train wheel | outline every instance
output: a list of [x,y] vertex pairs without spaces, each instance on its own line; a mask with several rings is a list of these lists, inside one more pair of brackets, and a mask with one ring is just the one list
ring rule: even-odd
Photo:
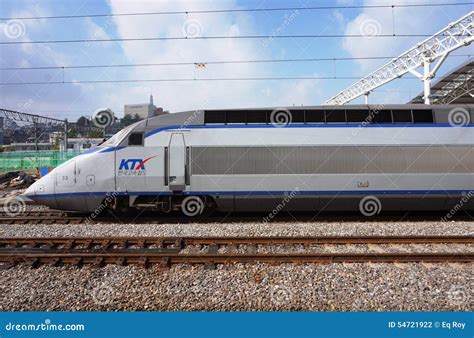
[[204,203],[202,199],[196,196],[188,196],[182,201],[181,206],[181,210],[183,214],[189,217],[194,217],[201,214],[204,211],[205,207]]

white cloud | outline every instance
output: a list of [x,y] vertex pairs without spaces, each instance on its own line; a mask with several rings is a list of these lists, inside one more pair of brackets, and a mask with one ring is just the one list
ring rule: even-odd
[[[364,38],[355,38],[347,37],[343,39],[343,48],[353,57],[358,57],[395,55],[400,46],[402,40],[399,38],[386,37],[388,38],[376,37],[376,35],[388,35],[393,34],[392,23],[392,13],[390,9],[384,8],[371,8],[363,10],[355,19],[347,23],[344,35],[368,35]],[[410,23],[410,12],[403,8],[397,11],[398,24]],[[358,60],[361,69],[364,73],[374,69],[374,65],[381,63],[373,60]],[[374,1],[365,1],[364,4],[371,5]],[[418,27],[413,27],[415,31],[419,31]]]
[[[0,107],[30,113],[42,112],[44,115],[65,117],[64,111],[72,110],[72,104],[83,100],[83,90],[81,84],[61,85],[35,85],[1,86]],[[0,55],[0,64],[4,67],[62,66],[68,64],[72,56],[61,51],[59,45],[37,44],[22,44],[18,45],[3,46]],[[0,71],[0,82],[48,82],[61,81],[64,73],[59,69],[51,70],[10,70]],[[40,36],[44,38],[44,34],[53,34],[56,28],[53,23],[43,20],[20,20],[24,30],[22,35],[13,39],[21,41],[29,41],[36,40]],[[52,14],[46,8],[37,5],[9,13],[11,17],[47,16]],[[0,30],[1,39],[5,41],[12,38],[5,35],[4,25]]]
[[[110,29],[111,29],[110,25],[111,25],[110,21],[106,20],[101,26],[95,23],[89,18],[84,18],[84,29],[86,36],[92,40],[97,39],[104,40],[112,38],[109,33]],[[111,47],[113,44],[113,42],[101,42],[101,47]],[[86,43],[86,46],[90,46],[92,43]],[[98,45],[93,45],[96,46]]]
[[[400,37],[396,38],[392,37],[374,37],[371,35],[392,35],[395,29],[395,34],[419,34],[434,33],[442,26],[446,25],[449,21],[446,14],[447,9],[440,7],[426,7],[422,8],[400,7],[399,6],[406,3],[414,3],[410,0],[397,0],[395,9],[387,8],[364,8],[361,13],[347,24],[344,34],[349,35],[366,34],[367,38],[353,38],[347,37],[343,39],[342,46],[352,57],[379,56],[396,56],[413,46],[416,43],[424,39],[423,37]],[[366,73],[370,70],[375,70],[376,66],[380,66],[387,61],[368,60],[358,60],[362,73]],[[375,5],[380,5],[381,3],[375,0],[366,0],[363,4],[368,6]],[[420,0],[416,4],[430,3],[430,0]]]
[[[274,106],[309,104],[317,103],[320,87],[316,81],[214,81],[83,84],[79,83],[60,85],[3,86],[0,98],[0,107],[22,110],[28,108],[30,112],[54,110],[56,116],[66,117],[68,111],[79,111],[84,108],[83,114],[90,114],[98,107],[109,107],[118,112],[122,112],[124,104],[146,102],[151,92],[154,96],[156,104],[172,111],[207,108]],[[286,50],[272,46],[265,47],[262,40],[225,39],[221,40],[115,42],[72,44],[26,44],[1,47],[0,62],[1,67],[57,66],[68,65],[179,62],[198,62],[218,60],[250,60],[286,57]],[[255,22],[255,14],[234,12],[207,14],[132,16],[94,19],[85,18],[70,20],[24,20],[25,30],[21,40],[48,40],[75,38],[96,39],[146,37],[172,37],[197,34],[208,36],[243,35],[262,34],[260,22]],[[280,64],[243,63],[231,64],[207,65],[206,69],[197,69],[193,66],[112,68],[51,70],[43,71],[0,71],[1,82],[29,82],[62,81],[92,80],[200,78],[243,78],[291,76],[289,68]],[[136,1],[108,0],[111,13],[122,13],[196,10],[222,8],[238,8],[237,0],[220,2],[184,1]],[[54,3],[42,2],[40,6],[17,6],[8,13],[9,17],[47,16],[56,14]],[[311,76],[312,68],[306,72],[299,69],[297,76]],[[265,32],[269,32],[281,26],[277,22],[274,27],[265,27]],[[0,39],[5,41],[4,30],[0,28]],[[82,112],[78,112],[71,118],[75,119]],[[186,22],[194,24],[185,26]]]
[[[397,0],[395,9],[389,8],[364,8],[360,14],[346,24],[344,34],[351,35],[365,34],[366,38],[356,38],[346,37],[342,39],[342,47],[351,57],[391,56],[396,57],[425,39],[425,37],[374,37],[374,35],[411,34],[434,34],[449,23],[458,18],[459,13],[463,12],[466,8],[445,6],[423,7],[400,7],[400,5],[414,3],[410,0]],[[390,60],[355,60],[356,65],[353,69],[353,75],[362,77],[374,71]],[[377,95],[384,102],[406,102],[408,98],[399,93],[389,95],[384,92]],[[415,94],[422,91],[422,85],[418,82],[403,82],[409,87],[414,88]],[[361,4],[369,6],[387,4],[376,0],[366,0]],[[420,0],[416,4],[432,3],[428,0]]]
[[346,21],[346,20],[343,14],[340,10],[334,10],[333,12],[333,16],[337,24],[341,27],[345,27]]
[[[282,97],[288,97],[286,104],[291,104],[295,101],[306,101],[313,96],[314,85],[307,81],[296,84],[279,84],[274,81],[269,82],[257,81],[197,81],[193,82],[164,82],[139,84],[125,93],[108,95],[121,99],[117,102],[129,103],[146,101],[150,92],[153,92],[156,104],[173,111],[204,108],[261,106],[282,104]],[[218,60],[249,60],[272,57],[270,48],[265,48],[260,40],[223,39],[217,40],[157,41],[122,43],[123,50],[130,63],[185,62],[194,62]],[[120,37],[172,37],[197,34],[205,36],[245,35],[255,33],[255,24],[250,15],[243,13],[218,13],[212,14],[167,15],[132,17],[115,17],[115,23]],[[207,65],[205,69],[197,69],[193,66],[137,68],[133,69],[130,76],[137,79],[190,78],[242,78],[275,76],[265,64],[231,64]],[[150,2],[109,0],[112,13],[122,13],[148,11],[182,11],[203,10],[203,3],[196,1],[179,2],[171,1]],[[206,2],[206,9],[239,7],[234,1],[221,2]]]
[[[267,99],[269,103],[268,105],[274,107],[289,106],[312,105],[319,104],[313,100],[316,97],[320,97],[322,94],[320,80],[296,80],[293,82],[279,82],[275,81],[271,84],[261,89],[260,93],[263,99]],[[317,77],[319,74],[310,74],[309,76]],[[275,93],[278,93],[278,97],[274,97]]]

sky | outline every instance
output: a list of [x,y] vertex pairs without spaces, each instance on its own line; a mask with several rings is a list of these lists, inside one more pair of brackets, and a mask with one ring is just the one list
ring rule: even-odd
[[[293,77],[363,77],[384,64],[389,60],[371,60],[217,64],[209,64],[200,69],[194,65],[154,66],[135,66],[143,63],[199,62],[241,60],[372,57],[377,56],[397,56],[421,41],[424,37],[376,37],[388,34],[432,34],[474,9],[474,4],[459,6],[374,8],[346,8],[355,5],[389,5],[435,3],[442,1],[422,0],[405,0],[321,1],[309,0],[275,1],[264,0],[250,1],[226,0],[222,1],[110,0],[1,0],[0,5],[0,42],[51,40],[88,40],[118,38],[218,36],[338,35],[333,38],[290,38],[132,41],[64,43],[58,44],[18,44],[0,45],[0,83],[35,82],[73,82],[56,84],[0,85],[0,108],[75,120],[83,115],[90,116],[99,108],[110,108],[121,118],[124,104],[146,103],[152,93],[156,105],[172,112],[200,109],[318,105],[353,83],[355,79],[270,80],[250,81],[199,81],[104,83],[85,83],[80,81],[146,80],[169,79]],[[369,103],[405,103],[422,91],[422,82],[405,76],[374,91],[369,98]],[[153,12],[186,12],[221,9],[308,7],[312,6],[338,6],[342,8],[322,10],[303,10],[176,14],[27,20],[26,17]],[[456,50],[450,55],[438,72],[438,77],[465,61],[474,51],[473,45]],[[136,65],[130,67],[23,70],[4,70],[13,67],[62,67],[88,65],[114,65],[119,64]],[[459,0],[445,0],[441,3],[468,2]],[[360,34],[365,37],[357,38],[346,36]],[[360,97],[352,103],[364,103]]]

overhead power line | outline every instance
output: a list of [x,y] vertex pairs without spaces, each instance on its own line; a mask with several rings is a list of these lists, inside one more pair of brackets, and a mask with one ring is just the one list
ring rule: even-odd
[[276,39],[299,38],[379,38],[398,37],[402,38],[411,37],[429,37],[433,34],[381,34],[375,35],[355,34],[343,35],[345,34],[323,35],[249,35],[227,36],[204,36],[160,37],[123,38],[93,39],[82,39],[60,40],[46,40],[24,41],[1,41],[0,45],[38,44],[50,44],[73,43],[113,42],[123,42],[146,41],[161,41],[184,40],[210,40],[233,39]]
[[[75,69],[98,68],[113,68],[136,67],[165,66],[185,66],[202,64],[207,65],[230,64],[268,63],[278,63],[301,62],[347,61],[366,60],[383,60],[396,58],[392,56],[373,56],[371,57],[350,57],[328,58],[312,58],[290,59],[272,59],[250,60],[232,60],[210,61],[186,62],[172,62],[150,63],[128,64],[113,64],[91,65],[52,66],[15,67],[10,67],[0,68],[0,70],[42,70],[65,69]],[[465,57],[469,58],[472,56],[468,54],[453,55],[450,57]]]
[[472,2],[463,2],[451,3],[446,3],[402,4],[372,5],[347,5],[325,6],[290,7],[272,8],[247,8],[226,9],[204,10],[176,11],[145,12],[129,13],[112,13],[92,14],[70,15],[45,16],[25,17],[6,17],[0,18],[1,21],[10,20],[31,20],[54,19],[90,18],[99,17],[110,17],[133,16],[156,15],[201,14],[226,13],[245,12],[259,12],[292,11],[332,10],[335,9],[362,9],[371,8],[375,9],[380,8],[395,8],[418,7],[429,7],[452,6],[461,6],[472,5]]
[[[333,77],[329,76],[325,77],[258,77],[224,78],[179,78],[157,79],[144,79],[100,80],[84,80],[62,81],[27,82],[10,82],[0,83],[0,85],[43,85],[66,84],[76,84],[80,83],[85,84],[108,83],[126,83],[149,82],[181,82],[204,81],[251,81],[274,80],[351,80],[360,79],[360,77]],[[409,80],[420,80],[413,76],[411,77],[408,76],[400,79]]]
[[[425,40],[418,43],[407,51],[384,65],[324,102],[324,104],[332,105],[337,104],[345,104],[358,97],[364,95],[367,97],[372,90],[399,78],[407,73],[411,73],[423,81],[424,87],[424,104],[430,104],[430,91],[432,79],[450,53],[458,49],[470,45],[474,40],[474,11],[471,11],[455,21],[449,24]],[[436,61],[433,67],[430,65]],[[420,74],[419,68],[423,69]]]

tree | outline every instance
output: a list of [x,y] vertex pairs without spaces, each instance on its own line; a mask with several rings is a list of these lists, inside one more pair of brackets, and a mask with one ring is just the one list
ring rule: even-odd
[[76,123],[79,125],[86,126],[91,125],[91,121],[86,117],[85,116],[81,116],[77,121]]

